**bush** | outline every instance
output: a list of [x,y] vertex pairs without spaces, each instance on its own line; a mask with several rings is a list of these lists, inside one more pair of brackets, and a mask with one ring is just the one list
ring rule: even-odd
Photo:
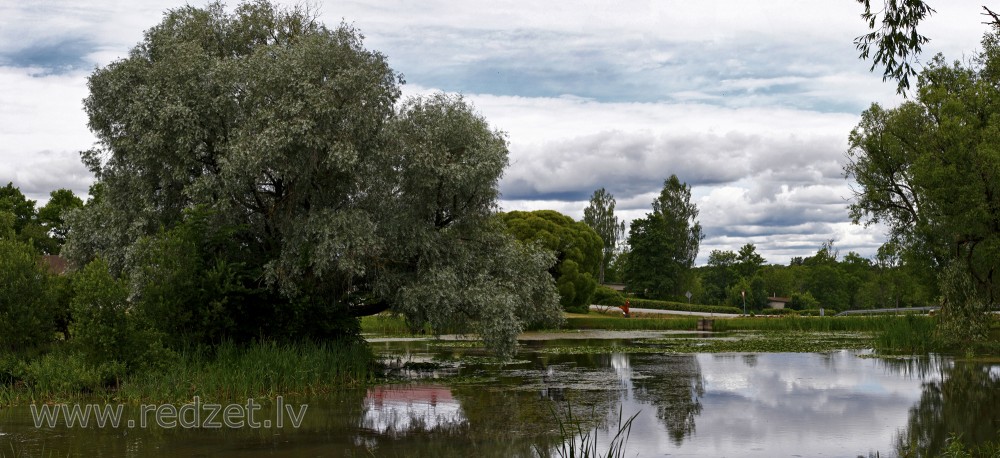
[[42,264],[40,259],[31,246],[17,241],[0,239],[0,352],[27,353],[54,341],[58,311],[52,298],[51,283],[51,275]]
[[809,291],[801,293],[794,293],[791,298],[791,302],[788,304],[791,309],[798,310],[802,310],[814,308],[819,308],[819,302]]
[[595,290],[592,302],[595,304],[608,306],[619,307],[623,305],[625,301],[625,296],[621,293],[606,286],[600,285]]
[[45,355],[25,365],[23,377],[26,384],[36,390],[37,394],[47,397],[58,395],[72,396],[81,393],[92,393],[97,392],[109,385],[116,383],[122,377],[124,370],[123,364],[116,362],[105,362],[97,365],[89,363],[81,353],[73,351],[56,351]]
[[158,337],[140,313],[132,307],[128,299],[129,290],[126,282],[112,277],[105,262],[97,258],[77,273],[74,282],[74,296],[70,303],[72,320],[70,330],[74,348],[86,361],[96,367],[122,367],[126,373],[141,367],[155,367],[163,363],[168,353],[160,344]]

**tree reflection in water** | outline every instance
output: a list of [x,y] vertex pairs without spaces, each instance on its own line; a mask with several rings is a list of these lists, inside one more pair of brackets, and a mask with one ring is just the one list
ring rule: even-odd
[[643,373],[644,377],[634,379],[634,393],[637,400],[655,406],[657,418],[663,422],[673,443],[678,446],[695,431],[695,420],[702,410],[701,398],[705,395],[704,383],[699,362],[693,355],[668,355],[655,358],[644,359],[642,365],[635,367],[637,371]]
[[919,401],[910,411],[907,428],[897,436],[895,447],[899,456],[916,456],[921,457],[940,456],[950,436],[959,435],[966,446],[974,447],[989,441],[995,441],[1000,430],[1000,366],[975,363],[936,364],[932,362],[923,367],[916,367],[918,371],[933,370],[935,366],[940,372],[940,377],[931,378],[923,384],[923,392]]

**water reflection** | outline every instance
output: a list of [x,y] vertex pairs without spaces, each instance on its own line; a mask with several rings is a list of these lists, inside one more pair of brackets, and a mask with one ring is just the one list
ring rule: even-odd
[[[582,428],[597,434],[599,444],[609,444],[620,414],[625,418],[638,413],[627,448],[627,456],[737,456],[746,457],[798,456],[856,457],[879,451],[882,457],[894,453],[922,456],[936,455],[950,433],[961,433],[968,444],[996,439],[1000,418],[1000,365],[952,363],[949,359],[884,360],[863,358],[850,351],[821,354],[711,354],[689,355],[608,353],[582,354],[543,353],[544,345],[536,344],[534,352],[521,352],[518,363],[505,366],[485,363],[482,358],[447,363],[460,378],[447,384],[419,382],[328,394],[319,399],[302,399],[311,405],[302,428],[277,430],[152,430],[34,429],[27,408],[0,409],[0,455],[10,450],[30,456],[52,452],[56,456],[260,456],[283,455],[336,456],[457,456],[497,457],[554,455],[561,439],[554,415],[564,418],[569,405]],[[460,350],[411,344],[403,354],[403,362],[449,359]]]
[[702,398],[705,394],[705,386],[700,363],[694,355],[677,355],[654,358],[646,358],[638,368],[644,376],[635,379],[634,397],[642,403],[655,407],[656,416],[661,422],[672,442],[676,445],[680,445],[684,439],[695,432],[696,417],[702,413]]
[[439,385],[415,385],[411,386],[380,386],[368,390],[365,400],[365,410],[360,423],[362,428],[390,436],[396,437],[416,431],[425,432],[440,428],[451,429],[461,426],[467,422],[464,416],[459,403],[453,396],[450,388]]
[[980,445],[988,441],[996,441],[1000,424],[1000,365],[964,363],[938,365],[941,375],[924,383],[919,401],[910,411],[905,430],[900,432],[896,439],[896,451],[901,456],[940,456],[950,435],[959,434],[964,444],[968,446]]

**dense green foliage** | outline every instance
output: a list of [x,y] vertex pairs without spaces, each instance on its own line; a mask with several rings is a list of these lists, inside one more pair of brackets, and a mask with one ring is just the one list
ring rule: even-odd
[[890,308],[934,305],[937,293],[936,283],[922,281],[922,268],[914,261],[905,263],[891,243],[883,246],[875,257],[867,259],[853,252],[841,257],[832,240],[824,243],[813,256],[793,259],[789,265],[765,265],[752,243],[743,246],[739,252],[715,250],[710,254],[707,265],[695,269],[703,287],[703,295],[693,299],[699,302],[711,304],[724,304],[743,308],[744,291],[748,310],[759,313],[767,308],[768,298],[774,296],[791,299],[785,306],[795,310],[816,310],[821,307],[830,310]]
[[28,199],[13,183],[9,183],[0,189],[0,224],[0,232],[13,230],[12,237],[33,247],[40,254],[58,254],[65,241],[67,230],[64,219],[72,210],[82,207],[82,201],[69,190],[61,189],[51,192],[49,202],[39,209],[35,209],[36,202]]
[[585,311],[591,302],[602,262],[603,244],[599,235],[588,225],[551,210],[540,210],[531,212],[515,211],[504,213],[501,217],[507,227],[508,232],[525,244],[535,244],[554,253],[558,263],[550,269],[560,296],[560,302],[567,311]]
[[496,220],[499,178],[507,164],[507,140],[460,97],[441,94],[399,102],[401,76],[389,68],[385,55],[364,48],[360,34],[348,25],[328,29],[303,8],[284,10],[262,1],[239,4],[231,14],[220,3],[171,10],[126,57],[92,73],[85,107],[99,144],[82,158],[97,178],[98,197],[70,216],[66,255],[80,267],[98,257],[106,261],[113,275],[131,282],[135,299],[172,346],[253,338],[286,339],[356,337],[357,317],[389,309],[405,315],[414,327],[450,328],[459,325],[484,337],[499,353],[510,353],[519,330],[534,323],[556,323],[560,317],[555,286],[547,272],[555,262],[549,255],[506,236]]
[[65,312],[59,309],[59,302],[53,293],[56,282],[41,262],[40,257],[31,246],[11,238],[8,231],[8,237],[0,236],[0,354],[8,352],[23,354],[42,349],[54,340],[60,318]]
[[703,236],[700,224],[696,221],[698,210],[695,204],[691,202],[691,188],[672,174],[664,183],[661,193],[652,204],[652,212],[641,218],[632,221],[628,239],[629,250],[625,271],[625,278],[629,291],[651,298],[680,298],[691,285],[693,277],[691,270]]
[[[890,243],[897,247],[902,257],[924,267],[923,277],[928,280],[940,275],[945,308],[995,304],[1000,288],[996,280],[1000,262],[1000,139],[1000,128],[1000,40],[996,34],[987,34],[982,41],[983,49],[971,62],[950,64],[940,55],[931,60],[920,74],[916,98],[892,109],[884,109],[876,103],[863,113],[861,121],[851,134],[846,175],[860,186],[850,212],[856,222],[885,224],[890,230]],[[945,283],[965,282],[946,272],[956,262],[968,277],[970,289],[948,287]]]

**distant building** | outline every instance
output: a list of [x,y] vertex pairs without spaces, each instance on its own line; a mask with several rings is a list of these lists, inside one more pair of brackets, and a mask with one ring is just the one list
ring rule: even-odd
[[65,258],[63,258],[57,255],[42,255],[42,263],[52,274],[63,275],[68,269],[68,264]]
[[787,307],[785,306],[791,302],[791,298],[785,297],[779,297],[775,296],[773,297],[768,297],[768,306],[773,309],[783,309]]
[[604,286],[616,291],[623,292],[625,291],[626,285],[622,283],[605,283],[601,285]]

